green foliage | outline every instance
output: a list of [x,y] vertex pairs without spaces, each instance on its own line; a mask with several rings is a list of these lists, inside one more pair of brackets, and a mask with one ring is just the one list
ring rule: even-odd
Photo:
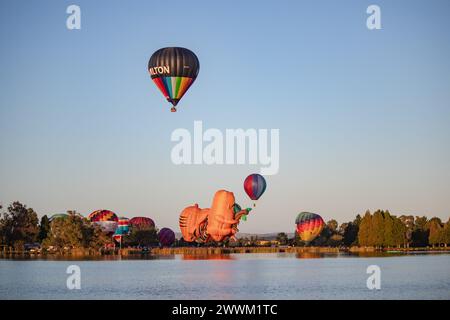
[[1,235],[2,243],[6,245],[11,246],[18,250],[22,250],[25,243],[32,243],[36,241],[39,233],[38,220],[37,214],[32,208],[28,208],[19,202],[13,202],[7,209],[7,211],[2,213],[0,217]]
[[359,227],[358,238],[358,243],[362,246],[370,246],[372,242],[369,238],[369,237],[371,230],[370,231],[372,224],[372,216],[370,212],[371,211],[366,211],[365,215],[364,216],[361,220]]
[[50,231],[50,223],[48,218],[47,215],[44,215],[41,219],[40,223],[39,228],[38,240],[41,242],[45,239],[47,238],[48,234]]
[[406,227],[399,218],[393,216],[387,211],[377,210],[372,216],[368,210],[362,219],[359,227],[358,236],[359,244],[364,246],[387,247],[404,245],[406,241]]
[[43,247],[46,248],[53,247],[60,251],[67,249],[89,248],[98,249],[111,241],[110,237],[103,233],[101,229],[97,225],[91,224],[88,220],[84,219],[79,215],[74,212],[69,212],[68,218],[57,218],[52,221],[50,225],[50,231],[47,237],[43,242]]
[[286,233],[282,232],[283,233],[278,233],[277,237],[277,241],[281,244],[279,245],[286,245],[288,242],[288,237]]
[[434,246],[438,244],[438,246],[443,243],[445,243],[444,226],[442,224],[441,220],[438,218],[434,217],[428,221],[425,227],[429,232],[428,243]]
[[158,246],[159,242],[157,233],[157,229],[153,227],[147,228],[142,228],[132,227],[129,235],[125,236],[123,239],[123,245],[128,246],[149,247]]
[[345,246],[350,246],[359,244],[358,243],[358,239],[359,225],[354,222],[348,222],[350,223],[345,223],[341,225],[340,229],[340,233],[343,237],[342,241]]
[[420,217],[416,216],[414,223],[414,226],[411,238],[412,246],[417,247],[423,247],[428,245],[429,230],[426,227],[428,220],[425,216]]

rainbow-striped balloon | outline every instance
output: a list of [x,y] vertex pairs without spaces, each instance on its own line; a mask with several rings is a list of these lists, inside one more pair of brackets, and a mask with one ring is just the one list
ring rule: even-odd
[[199,70],[199,61],[196,55],[188,49],[179,47],[170,47],[157,50],[151,57],[148,64],[148,71],[153,81],[169,103],[170,102],[173,106],[171,111],[175,113],[177,104],[193,83],[197,77]]
[[301,212],[297,217],[295,222],[297,226],[296,230],[301,239],[306,242],[310,242],[315,238],[321,233],[323,229],[325,224],[321,216],[317,214],[308,212]]

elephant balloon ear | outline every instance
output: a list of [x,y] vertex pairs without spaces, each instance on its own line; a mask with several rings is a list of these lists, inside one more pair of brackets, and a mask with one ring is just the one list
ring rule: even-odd
[[244,221],[247,221],[247,215],[243,215],[241,219]]

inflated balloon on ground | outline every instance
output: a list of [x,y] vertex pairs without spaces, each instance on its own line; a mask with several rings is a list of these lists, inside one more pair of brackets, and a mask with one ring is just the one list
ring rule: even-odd
[[175,239],[175,233],[169,228],[162,228],[159,232],[158,236],[161,246],[170,246],[174,243]]

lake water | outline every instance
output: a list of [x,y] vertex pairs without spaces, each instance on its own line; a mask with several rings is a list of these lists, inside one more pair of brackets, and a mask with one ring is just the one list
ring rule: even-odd
[[[221,255],[203,257],[183,255],[178,255],[147,259],[72,261],[30,259],[24,260],[0,259],[0,299],[450,299],[450,254],[424,254],[390,255],[366,257],[344,255],[290,254],[243,254]],[[78,265],[81,270],[81,290],[68,290],[66,284],[67,277],[66,270],[69,265]],[[369,265],[378,265],[381,269],[381,290],[368,290],[366,282],[369,275],[365,271]]]

